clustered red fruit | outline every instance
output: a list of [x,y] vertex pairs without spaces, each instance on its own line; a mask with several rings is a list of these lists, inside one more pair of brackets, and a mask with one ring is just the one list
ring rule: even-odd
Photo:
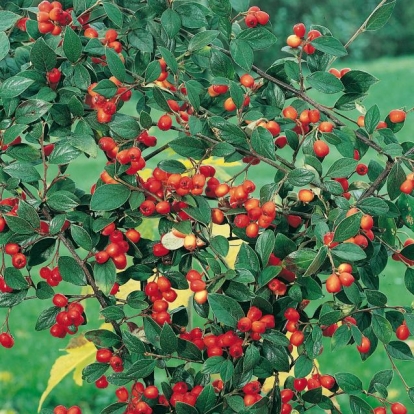
[[69,408],[64,407],[66,406],[60,405],[58,406],[56,406],[53,411],[53,414],[82,414],[81,408],[78,406],[72,406]]
[[49,285],[53,287],[58,286],[62,279],[58,266],[53,267],[55,268],[51,268],[48,266],[44,266],[39,270],[39,274],[42,279],[46,280],[46,281]]
[[141,237],[139,232],[134,229],[129,229],[124,233],[116,228],[116,224],[112,222],[106,226],[101,231],[102,236],[108,236],[108,243],[104,249],[95,253],[95,259],[97,264],[104,264],[110,259],[112,260],[116,268],[120,270],[126,269],[127,261],[126,254],[130,248],[129,242],[133,244],[138,243]]
[[409,173],[406,177],[406,179],[401,183],[400,187],[400,191],[403,193],[407,194],[411,194],[414,188],[414,173]]
[[265,25],[269,22],[269,18],[270,18],[269,14],[263,11],[257,6],[253,6],[248,9],[248,10],[246,15],[244,19],[246,26],[251,28],[255,27],[259,24],[260,25]]
[[[123,48],[122,44],[118,40],[118,32],[114,29],[111,28],[106,31],[104,37],[100,41],[103,45],[109,48],[114,50],[118,55],[121,61],[124,63],[125,59],[122,53]],[[83,35],[88,38],[98,38],[98,34],[97,30],[89,26],[85,27],[86,29]],[[106,61],[106,57],[107,56],[103,55],[99,57],[92,57],[91,60],[94,63],[103,66],[107,65]]]
[[117,91],[115,95],[111,98],[106,98],[98,93],[94,89],[98,84],[95,82],[91,84],[88,88],[88,94],[86,95],[85,102],[90,108],[96,110],[97,121],[101,123],[107,123],[111,121],[113,116],[117,111],[119,106],[120,106],[121,102],[125,102],[130,100],[132,95],[132,91],[125,86],[123,86],[121,82],[113,76],[108,79],[111,81],[117,86]]
[[38,6],[38,11],[37,16],[38,28],[39,32],[43,34],[50,33],[55,36],[60,35],[62,31],[62,27],[66,26],[70,23],[72,19],[70,13],[71,9],[63,10],[63,7],[61,3],[57,1],[50,2],[46,0],[41,2]]
[[171,323],[171,316],[168,312],[169,303],[174,302],[177,297],[177,292],[172,288],[170,280],[164,276],[158,276],[156,279],[147,283],[144,289],[145,294],[147,295],[150,302],[152,302],[151,316],[153,320],[162,326],[165,323]]
[[186,274],[186,278],[190,285],[190,289],[194,292],[194,301],[199,304],[202,304],[206,302],[208,297],[208,293],[206,289],[206,282],[202,278],[202,274],[198,272],[198,271],[194,269],[190,269]]
[[309,31],[305,38],[306,32],[306,26],[302,23],[298,23],[293,26],[293,33],[295,34],[290,35],[287,39],[287,45],[294,49],[298,48],[302,45],[302,51],[309,55],[315,53],[315,47],[310,43],[315,39],[323,35],[319,31],[314,29]]
[[267,329],[271,329],[275,327],[275,320],[273,315],[269,314],[263,315],[261,310],[255,306],[251,306],[247,313],[246,317],[241,318],[237,324],[237,329],[241,332],[248,334],[252,340],[256,340],[256,341],[261,339],[261,334],[266,333]]
[[53,298],[53,303],[58,307],[65,308],[56,315],[55,324],[52,325],[50,329],[50,333],[53,337],[60,338],[64,338],[67,334],[72,335],[77,333],[79,326],[85,323],[84,313],[84,309],[82,305],[78,302],[74,302],[68,303],[67,299],[64,295],[56,294]]

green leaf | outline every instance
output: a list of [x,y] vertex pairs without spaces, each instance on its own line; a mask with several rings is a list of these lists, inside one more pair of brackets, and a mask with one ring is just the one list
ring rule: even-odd
[[87,340],[92,342],[99,347],[117,347],[117,348],[121,346],[121,338],[114,333],[105,329],[97,329],[86,332],[85,336]]
[[134,335],[128,331],[127,330],[123,330],[122,332],[123,342],[129,351],[130,353],[139,354],[143,354],[146,350],[144,343],[140,340]]
[[211,209],[208,203],[204,197],[198,196],[193,196],[196,203],[196,207],[191,206],[184,209],[187,214],[195,220],[206,225],[209,225],[211,220]]
[[331,340],[331,349],[332,351],[336,349],[341,349],[346,346],[351,338],[351,332],[349,328],[346,324],[344,324],[339,327],[334,333]]
[[332,74],[328,72],[316,71],[306,77],[306,81],[310,86],[319,91],[326,94],[333,94],[342,91],[344,87],[341,81],[336,77]]
[[368,392],[370,393],[374,393],[375,391],[375,386],[376,384],[380,384],[384,386],[384,387],[388,387],[390,384],[393,378],[393,370],[389,369],[381,371],[380,371],[375,374],[371,380],[369,385]]
[[396,162],[393,166],[388,177],[387,182],[387,192],[390,200],[394,200],[401,194],[400,187],[402,183],[406,180],[406,175],[402,167],[400,162]]
[[87,283],[85,274],[81,266],[74,258],[67,256],[60,256],[58,260],[58,264],[59,270],[63,280],[69,283],[80,286],[85,286]]
[[0,32],[0,61],[4,59],[8,55],[10,48],[10,42],[8,37],[6,33],[4,32]]
[[303,393],[302,396],[303,400],[309,403],[311,403],[316,404],[320,402],[322,398],[322,388],[320,387],[316,387],[318,388],[314,388]]
[[48,112],[49,112],[52,107],[51,103],[36,99],[31,99],[21,103],[16,110],[16,124],[29,124],[36,121]]
[[0,95],[1,99],[10,99],[15,97],[19,95],[29,88],[34,82],[35,80],[16,75],[5,80],[1,86]]
[[23,276],[20,270],[16,269],[13,267],[7,267],[4,271],[4,279],[6,283],[6,285],[13,289],[18,290],[28,289],[29,286],[27,281]]
[[374,31],[379,29],[383,27],[387,22],[391,16],[395,7],[396,1],[391,1],[391,2],[384,4],[379,8],[370,16],[364,30],[370,31]]
[[274,232],[270,230],[265,230],[258,238],[255,247],[256,252],[257,252],[261,260],[263,266],[267,265],[271,253],[272,253],[275,243],[275,237]]
[[229,79],[233,79],[235,73],[233,64],[231,59],[226,55],[222,52],[215,49],[211,49],[211,53],[210,60],[212,75],[222,77]]
[[28,163],[24,162],[17,161],[5,167],[3,171],[10,175],[10,176],[18,179],[24,182],[35,182],[40,179],[40,175],[33,165]]
[[112,260],[108,260],[108,261],[102,264],[95,263],[94,270],[94,276],[96,284],[101,291],[104,295],[108,295],[115,282],[116,278],[116,269],[114,264]]
[[117,209],[123,205],[128,199],[131,193],[130,189],[123,185],[113,184],[106,184],[97,188],[91,199],[91,209],[97,211],[109,211]]
[[288,268],[292,268],[296,270],[293,271],[299,271],[303,272],[311,265],[317,254],[314,250],[306,248],[301,249],[293,252],[288,255],[284,260]]
[[338,258],[347,261],[356,261],[365,259],[366,255],[363,249],[357,245],[350,243],[343,243],[331,249],[332,254]]
[[191,342],[178,338],[178,347],[177,354],[185,358],[187,358],[194,361],[200,361],[202,358],[201,352],[199,348]]
[[387,296],[383,293],[377,290],[375,290],[365,289],[365,294],[367,298],[368,303],[369,303],[374,306],[378,306],[383,307],[387,302]]
[[116,4],[111,3],[107,2],[104,2],[103,5],[105,12],[106,16],[119,28],[121,28],[123,24],[123,15]]
[[227,256],[227,255],[229,251],[229,243],[226,237],[219,235],[210,239],[210,245],[212,249],[213,249],[222,256]]
[[36,266],[43,263],[47,261],[53,253],[55,248],[56,242],[55,238],[47,237],[49,238],[44,238],[40,240],[33,244],[32,248],[30,249],[30,253],[28,261],[28,266]]
[[333,163],[328,170],[329,171],[325,174],[329,177],[334,178],[338,178],[345,177],[353,173],[358,163],[358,161],[353,159],[354,158],[340,158]]
[[274,160],[276,159],[275,154],[275,149],[274,140],[272,134],[266,129],[262,127],[258,127],[254,129],[251,138],[251,144],[254,151],[263,156],[269,159]]
[[202,85],[198,82],[194,80],[190,80],[185,82],[185,86],[187,90],[187,96],[192,106],[197,110],[199,109],[200,105],[201,102],[200,97],[204,95],[205,91]]
[[181,27],[181,20],[180,16],[177,12],[170,8],[168,8],[162,13],[161,18],[161,24],[169,38],[174,38],[178,33]]
[[88,251],[92,250],[93,246],[92,240],[90,235],[89,234],[85,229],[80,226],[72,224],[70,227],[71,235],[73,239],[79,246]]
[[96,158],[98,153],[98,147],[96,143],[94,138],[92,136],[88,135],[73,134],[70,138],[70,144],[75,148],[94,158]]
[[32,227],[36,229],[40,227],[40,219],[36,210],[36,209],[24,201],[20,199],[17,212],[19,217],[29,222],[31,226]]
[[274,252],[275,256],[280,258],[282,259],[286,257],[288,255],[296,250],[296,243],[282,233],[278,233],[276,236]]
[[198,414],[198,411],[192,406],[183,402],[177,402],[175,408],[176,414]]
[[243,311],[239,303],[235,300],[229,297],[222,294],[210,293],[208,296],[208,302],[210,306],[213,313],[218,320],[225,325],[235,328],[237,324],[238,320],[245,316]]
[[82,44],[80,38],[74,31],[70,26],[66,26],[65,33],[63,43],[63,50],[68,60],[73,63],[76,63],[80,57],[82,52]]
[[268,283],[279,274],[282,269],[282,267],[278,266],[266,266],[260,274],[258,280],[259,287],[261,287],[267,284]]
[[253,63],[254,57],[253,51],[250,45],[241,40],[236,39],[231,41],[230,46],[230,50],[231,56],[234,62],[244,70],[249,73]]
[[275,44],[277,40],[276,36],[272,32],[266,28],[261,26],[254,28],[249,28],[241,31],[237,36],[236,40],[240,41],[245,42],[254,50],[260,50],[265,49]]
[[351,395],[349,399],[350,408],[352,413],[355,414],[370,414],[372,413],[372,409],[370,405],[365,401],[361,398],[353,395]]
[[148,64],[148,65],[146,69],[145,76],[145,80],[148,84],[149,83],[153,82],[158,79],[161,74],[161,69],[160,65],[158,61],[153,61]]
[[310,42],[316,49],[322,52],[338,57],[347,56],[348,52],[339,40],[331,36],[321,36],[314,39]]
[[357,203],[357,207],[366,214],[374,216],[384,216],[389,211],[389,207],[387,203],[383,200],[379,198],[375,197],[367,197]]
[[[38,38],[30,51],[30,60],[34,67],[42,72],[47,72],[56,67],[57,59],[55,52],[47,45],[42,37]],[[0,45],[2,41],[0,38]]]
[[338,373],[334,375],[339,387],[346,393],[351,394],[360,393],[363,389],[362,383],[360,379],[356,376],[354,374],[348,373]]
[[336,102],[334,107],[340,110],[354,110],[356,107],[356,102],[362,101],[365,97],[366,96],[365,94],[353,93],[346,93],[340,97]]
[[191,53],[195,51],[199,50],[210,44],[218,37],[219,33],[219,31],[215,30],[205,30],[194,35],[190,40],[190,41],[188,45],[188,51]]
[[320,268],[323,264],[324,263],[327,256],[328,248],[327,246],[322,246],[318,251],[317,255],[315,257],[312,262],[306,270],[303,276],[309,276],[317,273]]
[[99,81],[97,85],[93,88],[93,91],[105,97],[106,98],[111,98],[116,95],[118,88],[113,82],[108,79],[104,79],[100,81]]
[[82,371],[82,379],[83,379],[90,383],[94,382],[98,379],[106,372],[109,367],[109,364],[101,363],[92,363],[84,368]]
[[343,84],[347,93],[355,93],[359,94],[367,92],[370,87],[374,84],[378,82],[378,79],[366,72],[358,70],[351,70],[341,77],[341,81]]
[[166,61],[167,65],[172,73],[177,73],[178,69],[178,64],[176,59],[169,49],[159,46],[158,47],[158,48],[164,60]]
[[122,61],[118,55],[114,50],[110,48],[106,48],[105,54],[108,67],[113,76],[115,76],[119,81],[123,82],[125,79],[126,75],[126,71],[124,63]]
[[132,117],[127,115],[121,114],[117,114],[113,116],[112,120],[109,124],[111,131],[122,138],[127,139],[134,139],[139,135],[140,131],[139,123]]
[[294,370],[295,377],[300,378],[307,376],[312,370],[313,366],[313,360],[312,360],[305,355],[300,355],[296,361],[295,363]]
[[405,342],[399,341],[392,341],[385,345],[387,351],[393,359],[394,358],[400,360],[414,360],[414,358],[412,352],[410,348]]
[[171,354],[177,350],[178,346],[178,340],[176,335],[169,324],[165,323],[162,328],[161,330],[160,337],[160,344],[162,351],[166,353],[167,354]]
[[288,173],[288,179],[289,183],[295,186],[301,187],[312,182],[315,178],[315,173],[310,170],[303,168],[296,168],[294,169]]
[[204,387],[202,391],[199,395],[197,399],[196,404],[195,406],[200,413],[206,413],[210,411],[211,409],[215,407],[217,398],[214,389],[212,385],[208,385]]
[[132,364],[128,370],[126,374],[131,377],[135,379],[145,378],[152,374],[154,371],[156,365],[156,361],[151,359],[140,359]]
[[102,410],[100,414],[122,414],[126,411],[127,405],[127,403],[119,402],[111,404]]
[[101,314],[105,319],[107,321],[116,321],[121,319],[125,317],[125,313],[120,306],[113,305],[115,306],[109,306],[101,310]]
[[335,229],[335,232],[333,241],[341,242],[355,236],[358,232],[360,228],[362,214],[359,212],[344,218],[338,225]]
[[414,211],[414,197],[410,195],[406,194],[401,194],[398,199],[397,202],[397,206],[401,214],[401,218],[406,226],[411,229],[413,230],[414,228],[414,216],[412,212]]
[[47,197],[47,203],[50,208],[56,211],[66,212],[78,206],[79,204],[79,199],[72,193],[68,191],[58,191]]
[[35,330],[38,331],[49,329],[52,325],[56,323],[56,318],[57,314],[61,311],[61,309],[55,306],[49,308],[42,311],[38,317],[35,327]]
[[178,161],[169,159],[171,160],[166,159],[168,160],[163,160],[158,163],[158,168],[159,168],[164,171],[170,173],[177,173],[181,174],[187,170],[187,169],[184,164]]
[[373,105],[366,113],[364,119],[364,126],[366,130],[369,134],[372,134],[376,128],[381,119],[380,117],[380,113],[379,109],[377,105]]
[[0,31],[3,32],[9,29],[10,28],[19,20],[21,16],[10,11],[6,10],[0,10]]
[[382,343],[388,343],[392,337],[393,331],[392,327],[389,321],[385,318],[379,315],[374,313],[373,315],[372,313],[372,320],[371,325],[374,333]]
[[405,270],[404,282],[407,289],[410,293],[414,294],[414,269],[407,267],[406,272]]
[[52,287],[47,283],[45,281],[41,281],[37,283],[36,288],[36,297],[42,300],[49,299],[53,297],[54,295],[54,291]]

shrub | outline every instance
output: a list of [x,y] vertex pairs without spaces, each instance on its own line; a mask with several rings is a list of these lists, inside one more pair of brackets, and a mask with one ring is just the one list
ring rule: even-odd
[[[48,329],[59,347],[61,337],[83,336],[96,347],[95,362],[84,367],[83,380],[105,390],[112,383],[113,403],[101,413],[301,413],[315,407],[336,413],[335,396],[348,393],[352,413],[384,413],[389,405],[393,414],[407,413],[405,406],[388,396],[387,388],[394,374],[401,375],[393,361],[414,359],[406,341],[414,330],[413,311],[409,306],[390,306],[378,280],[390,257],[406,264],[405,285],[414,294],[414,240],[406,236],[413,227],[413,142],[399,142],[396,135],[403,126],[410,110],[398,108],[383,117],[377,104],[365,109],[361,103],[378,79],[357,69],[331,67],[360,33],[381,28],[392,13],[394,2],[381,2],[345,46],[324,26],[296,23],[282,50],[288,55],[264,70],[254,64],[254,51],[277,47],[268,14],[255,6],[234,14],[229,0],[209,0],[207,5],[189,1],[73,1],[32,3],[20,0],[0,10],[1,112],[1,198],[0,241],[3,250],[0,283],[0,307],[8,309],[0,338],[2,347],[13,348],[13,308],[25,300],[44,300],[50,304],[38,317],[36,330]],[[344,346],[356,347],[364,361],[382,344],[391,360],[390,368],[374,373],[368,389],[352,372],[321,372],[316,361],[326,342],[338,353]],[[69,176],[75,159],[86,175],[92,173],[89,164],[99,154],[107,159],[89,192]],[[97,300],[105,326],[88,331],[86,303]],[[309,95],[309,90],[337,97],[330,107]],[[81,413],[80,407],[55,407],[52,413]],[[178,297],[189,295],[188,306],[174,306]],[[363,114],[355,119],[345,113],[356,108]],[[73,295],[71,285],[89,288]],[[131,98],[135,110],[122,108]],[[402,381],[411,399],[413,391]]]

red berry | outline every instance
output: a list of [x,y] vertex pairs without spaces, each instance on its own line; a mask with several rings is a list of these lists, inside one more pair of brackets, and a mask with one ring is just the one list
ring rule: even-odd
[[398,402],[391,404],[391,410],[392,414],[406,414],[407,412],[407,411],[406,407],[402,404]]
[[307,382],[308,382],[306,378],[295,378],[294,381],[293,385],[296,391],[300,392],[304,390],[307,386]]
[[304,37],[306,32],[306,28],[304,24],[302,23],[298,23],[293,26],[293,30],[294,34],[300,38],[302,38]]
[[159,129],[163,131],[166,131],[170,129],[172,125],[172,121],[171,117],[167,114],[165,114],[160,117],[157,124]]
[[3,347],[8,348],[12,348],[14,344],[14,340],[10,333],[6,332],[4,332],[0,334],[0,343]]
[[371,347],[371,345],[370,341],[367,337],[363,336],[362,339],[361,344],[359,345],[357,345],[357,350],[361,353],[368,353]]

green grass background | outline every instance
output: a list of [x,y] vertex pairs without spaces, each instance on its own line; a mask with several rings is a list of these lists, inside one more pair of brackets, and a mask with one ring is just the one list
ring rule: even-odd
[[[63,354],[62,349],[68,344],[68,339],[61,340],[51,337],[48,331],[34,332],[34,326],[40,312],[51,305],[50,299],[45,301],[27,301],[13,310],[10,319],[10,325],[16,341],[15,347],[8,351],[0,347],[0,414],[30,414],[36,412],[39,399],[47,384],[50,370],[56,358]],[[348,66],[369,72],[382,81],[372,87],[369,97],[363,102],[367,109],[376,102],[381,110],[384,119],[389,110],[405,106],[409,109],[413,104],[413,95],[414,57],[384,59],[364,63],[349,62],[339,67]],[[362,379],[364,386],[368,385],[370,379],[375,372],[382,369],[390,368],[390,364],[384,352],[379,351],[362,364],[358,352],[351,346],[334,354],[330,352],[329,340],[326,339],[324,351],[319,359],[321,373],[352,372]],[[111,386],[105,391],[97,390],[93,384],[86,384],[82,387],[75,386],[70,374],[53,391],[46,400],[44,407],[53,407],[59,404],[70,406],[76,404],[81,406],[84,414],[99,413],[102,408],[116,400],[114,393],[116,386]],[[381,276],[381,290],[387,294],[390,305],[400,305],[409,306],[414,298],[405,288],[403,281],[404,267],[400,263],[391,262]],[[105,161],[102,156],[96,159],[78,159],[68,170],[71,178],[86,190],[97,180]],[[414,412],[414,405],[408,400],[400,380],[396,378],[391,385],[390,399],[399,400],[407,404],[410,412]],[[255,181],[259,187],[267,182],[269,174],[262,171],[265,166],[259,165],[251,170],[248,177]],[[401,370],[409,385],[414,386],[413,362],[406,362],[402,364],[397,361],[397,365]],[[96,320],[98,309],[92,306],[87,309],[89,324],[81,330],[88,330],[98,327],[101,322]],[[397,136],[403,141],[411,140],[413,132],[411,115],[406,126]],[[347,399],[337,398],[343,413],[350,414]],[[157,133],[160,143],[169,138],[167,133]],[[6,309],[0,309],[0,321],[4,320]],[[324,412],[320,409],[315,409],[308,412],[314,414]],[[335,101],[336,97],[328,97],[327,104]],[[369,160],[368,155],[361,160],[368,164]],[[357,113],[349,113],[345,115],[356,117]],[[64,286],[64,292],[71,287]]]

